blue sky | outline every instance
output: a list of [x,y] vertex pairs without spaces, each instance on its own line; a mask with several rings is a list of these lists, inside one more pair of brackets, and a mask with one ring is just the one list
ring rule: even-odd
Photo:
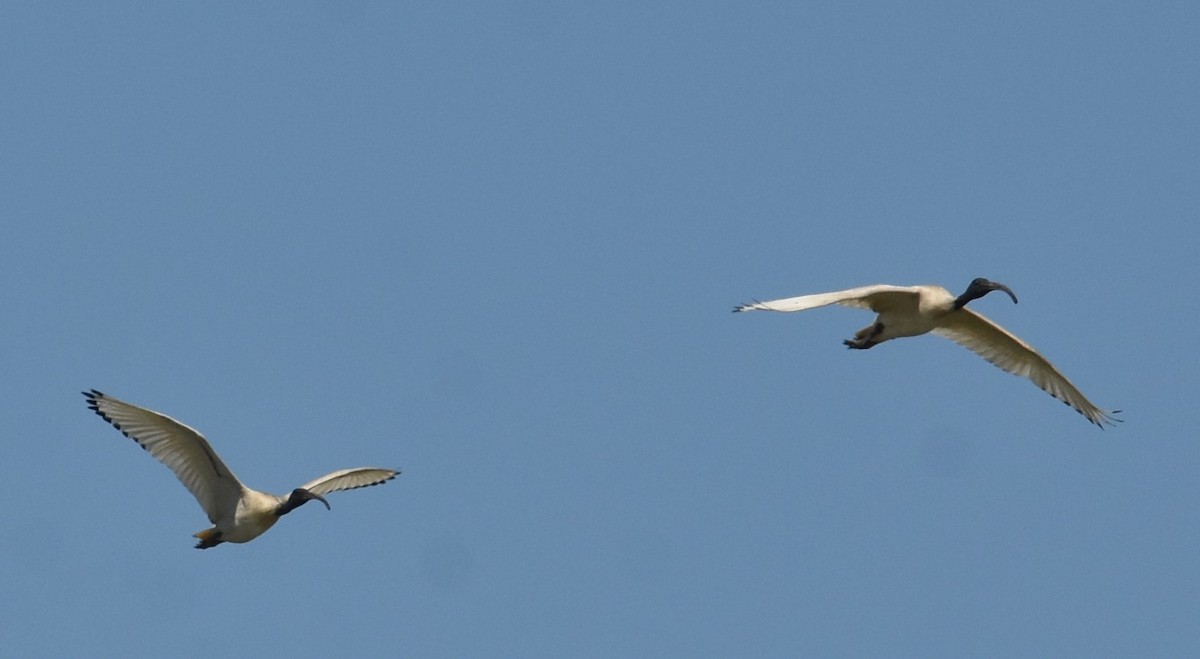
[[[11,656],[385,656],[1181,656],[1200,644],[1199,450],[1194,431],[1197,214],[1200,10],[1192,3],[298,3],[7,3],[0,8],[0,269],[3,462],[8,484],[0,545],[0,633]],[[1040,349],[1099,406],[1124,410],[1125,424],[1102,432],[1034,387],[941,338],[922,337],[851,353],[840,344],[871,317],[836,307],[792,315],[729,313],[736,303],[881,283],[936,283],[958,292],[979,275],[1009,284],[1022,302],[989,296],[975,306]],[[190,536],[208,520],[168,471],[87,410],[79,391],[93,387],[198,427],[249,486],[280,493],[336,467],[397,466],[405,473],[386,486],[331,496],[332,512],[306,505],[255,542],[195,552]]]

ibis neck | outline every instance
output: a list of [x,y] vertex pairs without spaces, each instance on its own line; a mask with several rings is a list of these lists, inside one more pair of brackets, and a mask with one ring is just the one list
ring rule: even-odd
[[328,502],[322,497],[303,488],[297,488],[291,492],[287,499],[281,502],[277,507],[275,511],[276,516],[283,516],[300,506],[311,500],[317,500],[329,508]]
[[287,514],[296,508],[307,502],[304,500],[297,501],[295,497],[289,497],[289,498],[280,503],[276,509],[274,514],[278,517],[281,517]]
[[310,499],[304,496],[297,491],[293,491],[284,501],[280,503],[275,512],[276,516],[281,517],[287,514],[293,510],[307,503]]

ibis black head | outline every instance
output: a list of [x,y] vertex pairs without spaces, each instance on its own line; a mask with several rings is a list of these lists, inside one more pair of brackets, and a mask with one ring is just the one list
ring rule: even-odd
[[1000,283],[991,281],[984,278],[976,278],[969,285],[965,292],[956,299],[954,305],[955,310],[961,308],[971,301],[981,297],[990,292],[998,290],[1007,293],[1012,299],[1015,305],[1018,301],[1017,298],[1010,288]]
[[321,502],[326,506],[327,510],[331,510],[329,504],[323,497],[303,488],[297,488],[292,491],[287,500],[280,504],[276,512],[277,516],[282,516],[288,513],[311,500],[317,500]]

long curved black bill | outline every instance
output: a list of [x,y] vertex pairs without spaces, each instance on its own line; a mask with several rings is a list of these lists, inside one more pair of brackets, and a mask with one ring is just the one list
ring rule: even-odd
[[1005,285],[995,282],[990,282],[990,286],[992,290],[997,290],[1005,292],[1013,301],[1015,305],[1019,302],[1014,292],[1010,288]]

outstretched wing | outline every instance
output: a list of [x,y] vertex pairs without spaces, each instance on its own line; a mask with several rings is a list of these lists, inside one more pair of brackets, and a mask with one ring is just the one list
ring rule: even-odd
[[785,312],[801,311],[836,304],[844,306],[871,310],[877,313],[910,307],[915,310],[919,297],[919,288],[880,284],[832,292],[800,296],[763,302],[757,301],[740,305],[733,310],[737,312],[763,310]]
[[1041,389],[1075,409],[1091,422],[1102,428],[1105,423],[1110,425],[1119,420],[1112,416],[1116,411],[1109,412],[1098,408],[1046,359],[1031,346],[981,314],[964,307],[947,315],[939,326],[931,331],[971,350],[999,368],[1015,375],[1028,378]]
[[210,520],[216,525],[218,518],[228,515],[234,510],[244,487],[199,432],[165,415],[124,402],[93,389],[82,394],[87,398],[89,408],[137,443],[170,469],[197,500]]
[[339,470],[319,477],[301,486],[304,489],[318,495],[322,495],[337,491],[354,489],[382,484],[393,479],[400,471],[382,468],[361,467]]

